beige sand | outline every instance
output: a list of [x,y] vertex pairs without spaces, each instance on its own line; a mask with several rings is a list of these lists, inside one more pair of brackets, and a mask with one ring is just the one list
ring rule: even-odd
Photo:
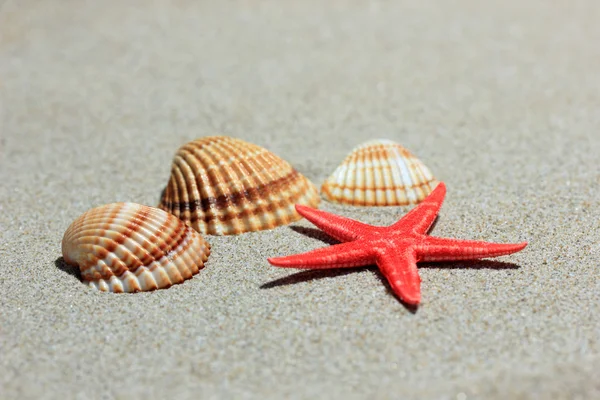
[[[2,104],[0,191],[0,398],[280,398],[333,398],[343,395],[366,398],[591,398],[600,396],[600,111],[600,5],[597,1],[551,2],[541,0],[416,2],[306,1],[191,2],[7,1],[0,6],[0,92]],[[421,266],[423,304],[412,314],[393,297],[375,268],[313,273],[271,268],[264,259],[325,246],[324,238],[287,227],[234,237],[207,237],[214,249],[206,268],[194,279],[165,291],[132,295],[101,294],[88,289],[59,260],[61,235],[73,219],[92,206],[124,200],[154,205],[167,182],[172,154],[185,141],[222,132],[270,148],[319,185],[353,146],[376,136],[397,140],[419,156],[449,188],[435,235],[503,242],[530,241],[526,251],[494,261]],[[323,203],[322,208],[375,224],[391,224],[409,208],[361,209]],[[293,226],[311,227],[305,220]]]

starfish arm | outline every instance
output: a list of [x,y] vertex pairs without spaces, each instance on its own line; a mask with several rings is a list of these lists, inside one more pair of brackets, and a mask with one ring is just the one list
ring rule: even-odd
[[299,214],[300,214],[323,231],[337,240],[345,242],[359,239],[362,235],[362,233],[370,230],[374,230],[376,227],[348,218],[329,213],[324,211],[297,204],[295,207]]
[[478,241],[431,237],[424,237],[424,242],[417,246],[417,256],[420,261],[438,261],[461,260],[467,260],[494,257],[511,254],[519,251],[527,246],[527,242],[515,244],[503,244]]
[[419,304],[421,296],[420,291],[420,284],[421,280],[417,268],[417,257],[413,248],[408,248],[398,253],[395,249],[387,249],[379,253],[376,262],[381,272],[386,278],[395,294],[404,302],[408,304],[415,305]]
[[268,258],[268,262],[274,266],[289,268],[320,269],[337,268],[341,268],[361,266],[372,264],[375,262],[375,255],[368,247],[356,242],[348,242],[314,250],[305,253],[281,257],[272,258]]
[[418,233],[425,234],[435,220],[443,202],[446,192],[446,187],[443,182],[439,182],[435,189],[418,205],[397,222],[389,227],[390,229],[395,230],[410,229]]

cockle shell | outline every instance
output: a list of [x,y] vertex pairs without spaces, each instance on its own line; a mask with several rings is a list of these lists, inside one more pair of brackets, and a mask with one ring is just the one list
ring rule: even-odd
[[174,284],[180,283],[198,273],[209,256],[210,246],[199,234],[177,218],[162,210],[133,203],[114,203],[89,210],[76,219],[65,232],[62,242],[62,251],[64,259],[68,264],[79,266],[83,280],[91,286],[103,291],[120,292],[130,292],[147,291],[169,287]]
[[419,203],[434,189],[438,182],[424,164],[406,149],[393,141],[384,139],[376,139],[364,143],[356,147],[345,159],[342,163],[322,185],[321,192],[324,198],[332,202],[360,206],[400,206]]
[[173,161],[170,179],[162,197],[159,207],[183,220],[199,232],[204,234],[219,235],[228,235],[268,229],[287,224],[302,218],[295,210],[294,205],[299,204],[316,207],[320,200],[318,191],[314,185],[288,163],[264,148],[238,139],[222,136],[213,136],[200,139],[187,143],[178,150]]

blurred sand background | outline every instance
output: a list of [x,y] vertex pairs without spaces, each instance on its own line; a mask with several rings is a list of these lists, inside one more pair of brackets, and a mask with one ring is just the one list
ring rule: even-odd
[[[438,399],[599,398],[600,388],[600,1],[455,0],[434,2],[300,1],[4,1],[0,2],[0,398],[325,398]],[[319,185],[355,145],[377,136],[398,141],[420,157],[449,189],[434,235],[502,242],[530,241],[524,252],[491,261],[421,265],[423,305],[413,314],[396,300],[374,267],[317,272],[277,269],[268,265],[265,257],[300,252],[327,245],[327,237],[285,227],[233,237],[207,237],[213,251],[205,269],[193,279],[164,291],[131,295],[103,294],[88,289],[60,259],[62,232],[80,214],[94,206],[123,200],[155,205],[168,179],[172,155],[184,142],[212,134],[228,134],[269,148]],[[321,208],[374,224],[389,225],[411,208],[352,208],[322,202]],[[309,228],[307,220],[292,225]]]

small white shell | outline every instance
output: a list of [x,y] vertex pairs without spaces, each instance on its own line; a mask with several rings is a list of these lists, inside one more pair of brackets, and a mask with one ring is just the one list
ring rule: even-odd
[[360,206],[400,206],[419,203],[434,189],[438,182],[424,164],[406,149],[400,145],[392,141],[384,139],[378,139],[366,142],[356,147],[326,181],[322,184],[321,191],[324,198],[332,202]]
[[190,278],[202,268],[210,253],[210,246],[199,234],[175,217],[159,209],[132,203],[114,203],[92,209],[83,214],[74,221],[65,232],[62,242],[63,257],[68,264],[79,266],[83,280],[91,286],[103,291],[120,292],[130,292],[147,291],[169,287]]

